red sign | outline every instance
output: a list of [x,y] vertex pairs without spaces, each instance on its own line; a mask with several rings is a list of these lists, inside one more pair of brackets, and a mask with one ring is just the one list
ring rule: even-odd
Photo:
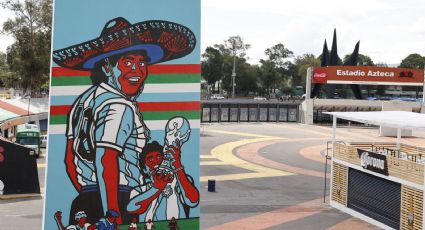
[[331,66],[327,67],[315,67],[313,70],[313,83],[317,83],[324,84],[322,83],[341,84],[367,84],[394,85],[404,85],[419,86],[423,85],[424,79],[424,74],[423,70],[414,69],[398,68],[372,67],[370,66]]

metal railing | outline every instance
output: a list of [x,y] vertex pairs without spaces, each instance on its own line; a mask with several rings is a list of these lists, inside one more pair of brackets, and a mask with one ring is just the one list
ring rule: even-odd
[[267,102],[258,103],[248,102],[239,103],[233,102],[234,103],[224,102],[203,102],[201,110],[201,122],[277,122],[300,122],[300,104],[296,103],[288,104],[289,103]]

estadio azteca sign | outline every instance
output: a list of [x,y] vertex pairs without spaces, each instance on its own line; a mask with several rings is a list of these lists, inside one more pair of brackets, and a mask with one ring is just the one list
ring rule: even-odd
[[378,173],[388,176],[388,165],[387,160],[385,155],[383,155],[368,151],[359,149],[357,149],[359,157],[361,161],[361,166],[365,169]]
[[370,84],[393,85],[403,85],[422,86],[424,79],[424,74],[423,70],[400,68],[370,67],[372,66],[331,66],[327,67],[315,67],[313,70],[313,83],[318,83],[325,84],[323,83],[338,84]]

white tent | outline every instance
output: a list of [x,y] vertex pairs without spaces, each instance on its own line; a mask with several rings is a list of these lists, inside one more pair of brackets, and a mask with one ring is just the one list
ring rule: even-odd
[[325,112],[333,116],[333,133],[332,142],[335,144],[337,119],[341,119],[353,121],[362,123],[366,124],[377,125],[397,129],[397,150],[400,150],[401,134],[401,129],[420,130],[425,130],[425,114],[415,113],[411,112],[397,111],[381,111],[377,112]]

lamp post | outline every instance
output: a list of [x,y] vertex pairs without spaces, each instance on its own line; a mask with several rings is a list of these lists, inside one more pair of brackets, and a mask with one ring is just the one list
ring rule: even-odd
[[236,57],[236,53],[234,53],[233,58],[233,63],[232,78],[232,98],[234,98],[235,94],[235,80],[236,74],[235,67]]
[[30,103],[31,97],[32,96],[28,95],[24,98],[28,99],[28,105],[27,114],[29,117],[30,113]]

